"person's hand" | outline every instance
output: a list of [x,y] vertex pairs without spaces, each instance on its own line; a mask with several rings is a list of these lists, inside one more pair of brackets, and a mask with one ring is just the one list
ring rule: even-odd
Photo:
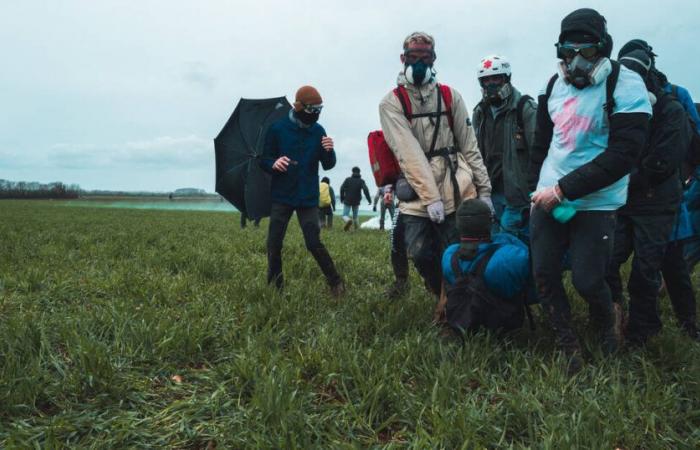
[[427,210],[430,220],[434,222],[439,224],[444,222],[445,216],[444,206],[443,202],[440,200],[427,206]]
[[332,151],[334,148],[333,138],[327,136],[323,136],[321,139],[321,144],[324,150],[328,151]]
[[373,206],[373,210],[372,208],[373,212],[374,212],[378,211],[377,210],[376,206]]
[[480,200],[488,206],[491,212],[491,213],[495,215],[495,211],[494,206],[492,200],[490,196],[481,196],[477,198]]
[[557,185],[541,189],[535,192],[532,196],[532,203],[548,212],[562,202],[564,198],[564,196],[558,184]]
[[272,168],[277,171],[282,172],[286,172],[291,159],[286,156],[281,156],[283,157],[278,158],[273,164]]

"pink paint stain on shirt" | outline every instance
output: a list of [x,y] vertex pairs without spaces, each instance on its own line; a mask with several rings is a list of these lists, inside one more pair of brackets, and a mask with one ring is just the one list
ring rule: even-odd
[[553,121],[555,128],[563,137],[561,141],[564,148],[570,151],[576,150],[576,139],[578,135],[586,133],[592,129],[593,121],[593,117],[581,116],[576,113],[579,100],[577,97],[572,97],[564,101],[562,110],[553,116]]

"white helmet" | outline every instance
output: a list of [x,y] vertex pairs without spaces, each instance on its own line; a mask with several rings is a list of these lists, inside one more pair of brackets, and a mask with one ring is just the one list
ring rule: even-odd
[[477,73],[477,77],[480,79],[484,77],[502,74],[505,74],[509,80],[510,79],[511,73],[511,66],[507,59],[501,56],[495,55],[490,55],[483,58],[480,63]]

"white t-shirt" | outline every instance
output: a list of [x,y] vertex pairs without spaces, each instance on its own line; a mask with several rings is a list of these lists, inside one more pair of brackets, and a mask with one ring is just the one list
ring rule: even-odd
[[[606,80],[602,81],[596,85],[580,89],[566,83],[561,76],[556,80],[548,102],[548,110],[554,124],[551,144],[546,158],[543,163],[537,189],[554,186],[561,178],[592,160],[607,149],[609,132],[608,115],[604,108],[606,101]],[[613,114],[624,113],[641,113],[652,114],[652,108],[644,82],[638,74],[622,66],[613,96],[615,103]],[[629,175],[604,188],[571,202],[577,210],[615,210],[626,204]]]

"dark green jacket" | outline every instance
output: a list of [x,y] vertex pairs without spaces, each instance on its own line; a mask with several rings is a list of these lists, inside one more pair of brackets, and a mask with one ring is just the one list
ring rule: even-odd
[[474,109],[472,120],[480,152],[488,170],[492,183],[492,192],[504,195],[508,206],[515,207],[522,207],[530,204],[527,180],[529,156],[534,140],[537,105],[534,100],[527,101],[523,106],[523,114],[524,136],[518,132],[516,111],[521,95],[517,89],[513,88],[513,92],[509,98],[507,106],[494,118],[489,106],[482,101]]

